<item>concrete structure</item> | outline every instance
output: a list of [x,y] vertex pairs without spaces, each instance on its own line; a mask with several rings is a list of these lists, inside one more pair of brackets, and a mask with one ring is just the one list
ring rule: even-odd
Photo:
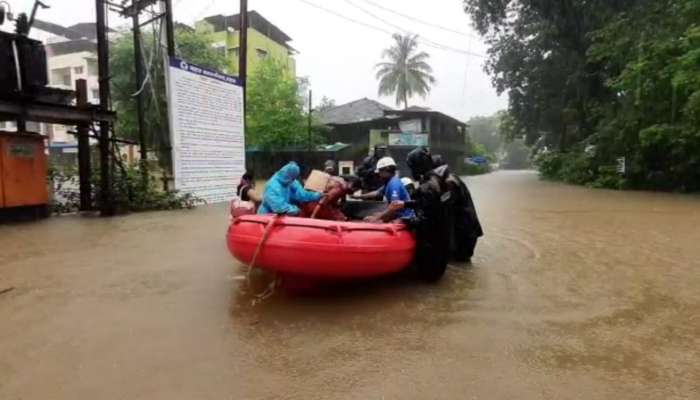
[[[99,88],[96,49],[96,32],[94,23],[81,23],[66,27],[43,22],[32,29],[32,36],[45,42],[47,56],[48,78],[48,86],[62,89],[75,90],[75,80],[84,78],[87,82],[88,101],[94,104],[99,104]],[[67,132],[75,128],[62,125],[42,124],[30,123],[26,126],[28,130],[38,132],[48,136],[50,143],[76,143],[75,138]],[[0,122],[0,129],[11,131],[17,130],[13,121]]]
[[[267,58],[272,58],[280,62],[287,67],[292,76],[296,76],[296,66],[294,56],[296,52],[288,43],[292,39],[276,26],[255,11],[248,11],[248,74],[253,73],[261,61]],[[237,75],[238,71],[239,45],[239,14],[226,16],[218,15],[207,17],[195,23],[196,32],[210,35],[214,42],[214,46],[227,58],[228,64],[226,72],[233,75]]]
[[[99,104],[99,88],[96,49],[96,45],[93,41],[86,39],[75,40],[46,44],[49,79],[49,86],[65,89],[75,90],[75,80],[84,78],[87,82],[88,101],[94,104]],[[75,142],[75,138],[66,132],[73,127],[58,125],[50,125],[46,132],[52,142],[66,143]]]

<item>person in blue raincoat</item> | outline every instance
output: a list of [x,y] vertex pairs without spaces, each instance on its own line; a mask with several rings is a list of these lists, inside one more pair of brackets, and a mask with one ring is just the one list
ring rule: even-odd
[[289,162],[273,175],[267,184],[263,194],[263,200],[258,210],[258,214],[271,214],[269,213],[292,215],[299,215],[300,211],[298,205],[309,202],[318,201],[323,197],[320,193],[305,190],[297,179],[300,173],[300,167],[294,162]]

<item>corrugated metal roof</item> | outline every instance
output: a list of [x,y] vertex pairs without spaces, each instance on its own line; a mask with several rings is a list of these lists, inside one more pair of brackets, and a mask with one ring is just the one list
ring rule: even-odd
[[363,98],[352,102],[333,107],[322,112],[319,115],[321,122],[328,125],[342,125],[375,120],[384,118],[385,111],[393,111],[392,108],[376,101],[367,98]]
[[[335,152],[340,151],[351,146],[348,144],[337,142],[338,143],[323,145],[318,145],[311,151],[318,152]],[[274,153],[275,152],[290,152],[307,151],[306,146],[301,145],[299,146],[291,146],[284,148],[274,149]],[[246,152],[254,152],[269,151],[273,151],[264,149],[257,146],[246,146]]]

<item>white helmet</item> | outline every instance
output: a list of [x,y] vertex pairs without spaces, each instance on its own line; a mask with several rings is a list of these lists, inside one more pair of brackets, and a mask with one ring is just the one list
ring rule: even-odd
[[380,158],[377,163],[375,172],[377,172],[378,173],[381,169],[393,166],[396,167],[396,163],[394,159],[391,157],[387,157]]

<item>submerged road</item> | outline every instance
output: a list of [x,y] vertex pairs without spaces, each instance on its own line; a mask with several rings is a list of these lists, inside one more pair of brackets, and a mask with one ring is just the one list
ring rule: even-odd
[[471,266],[453,265],[439,285],[424,285],[404,276],[357,284],[314,296],[296,297],[278,295],[253,308],[232,277],[240,273],[225,248],[224,237],[227,223],[226,206],[203,207],[190,211],[145,213],[110,219],[61,217],[35,223],[0,226],[0,288],[16,288],[0,295],[0,399],[610,399],[700,399],[700,199],[692,196],[596,190],[540,181],[532,172],[500,172],[468,179],[486,232]]

